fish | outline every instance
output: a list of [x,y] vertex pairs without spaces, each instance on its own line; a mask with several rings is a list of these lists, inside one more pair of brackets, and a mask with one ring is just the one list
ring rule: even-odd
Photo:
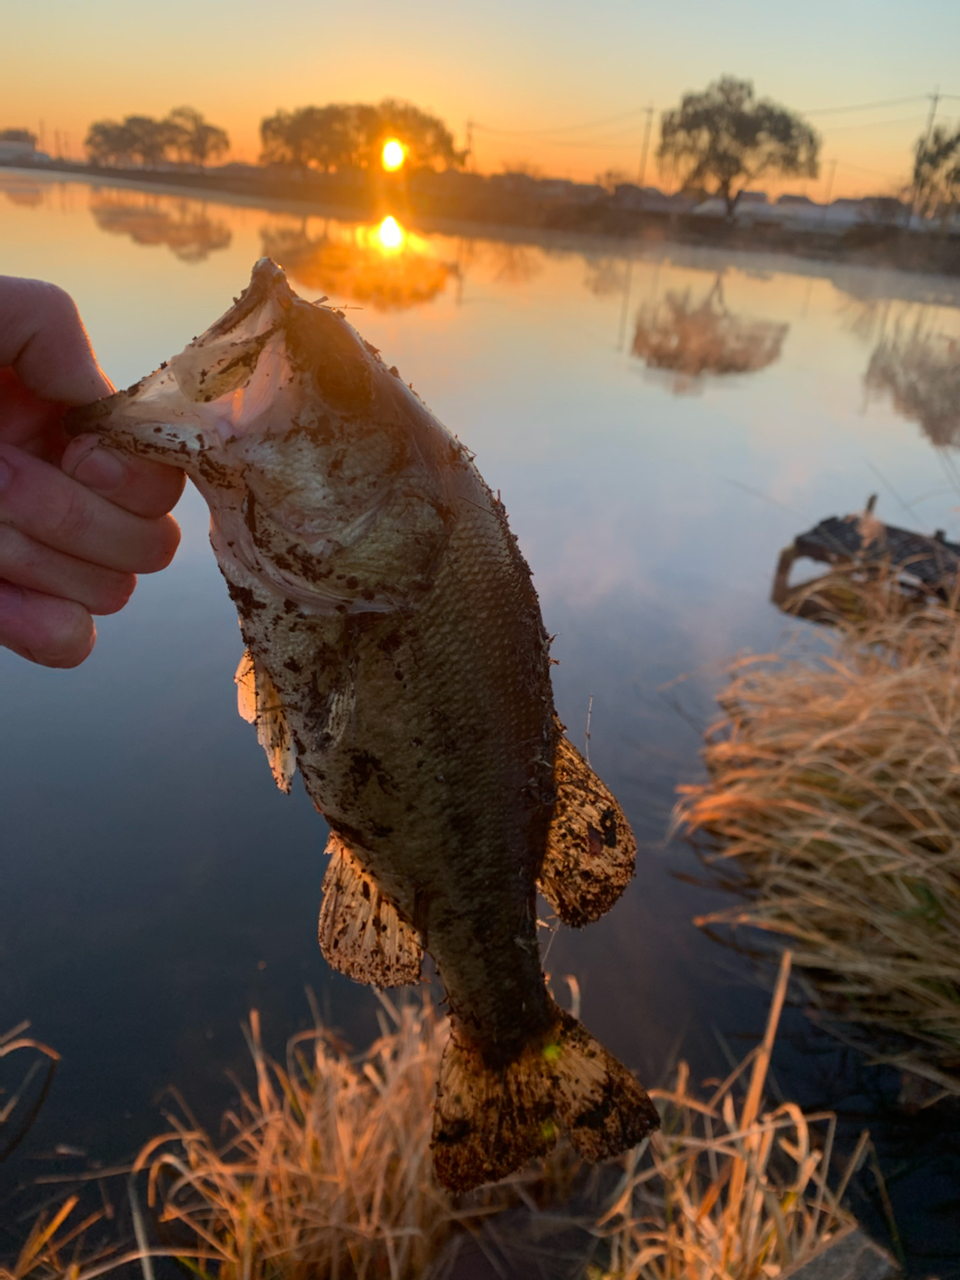
[[207,331],[133,387],[71,413],[70,432],[98,432],[113,448],[183,468],[211,508],[211,544],[237,612],[246,650],[236,675],[239,711],[255,728],[277,785],[289,793],[296,771],[330,829],[319,923],[319,943],[330,966],[360,982],[386,987],[416,983],[428,952],[445,989],[451,1029],[440,1067],[432,1135],[433,1165],[439,1182],[458,1193],[502,1178],[551,1147],[564,1132],[584,1159],[594,1163],[635,1146],[659,1124],[656,1108],[633,1074],[551,997],[542,969],[537,931],[537,889],[564,923],[581,928],[609,911],[635,873],[636,843],[620,805],[566,736],[552,702],[550,647],[530,573],[499,498],[484,484],[470,452],[336,308],[297,297],[276,262],[262,258],[241,296]]

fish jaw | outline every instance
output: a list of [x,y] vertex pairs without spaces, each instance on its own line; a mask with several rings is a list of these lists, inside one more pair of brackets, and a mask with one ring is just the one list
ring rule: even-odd
[[303,301],[289,287],[281,269],[265,258],[255,266],[250,285],[225,315],[165,365],[128,390],[70,415],[68,430],[94,431],[122,450],[183,468],[201,491],[211,510],[213,547],[227,578],[256,578],[279,600],[291,600],[305,612],[386,612],[405,607],[424,590],[448,532],[450,482],[470,464],[466,454],[338,312]]

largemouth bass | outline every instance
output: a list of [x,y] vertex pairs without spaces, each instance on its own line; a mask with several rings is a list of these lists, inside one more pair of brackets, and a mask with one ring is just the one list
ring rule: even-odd
[[417,981],[425,949],[433,957],[450,1004],[451,1036],[441,1065],[433,1137],[435,1172],[448,1187],[461,1191],[503,1176],[549,1148],[562,1129],[589,1161],[636,1145],[658,1122],[653,1104],[631,1074],[549,996],[540,964],[535,903],[538,886],[563,921],[580,927],[608,910],[634,873],[635,842],[618,803],[564,736],[553,707],[549,647],[531,577],[498,499],[492,496],[464,447],[336,310],[298,298],[275,263],[264,259],[255,268],[250,285],[220,321],[140,384],[72,415],[72,431],[97,430],[113,446],[184,468],[211,507],[211,542],[237,611],[247,650],[237,675],[241,715],[254,722],[278,786],[288,792],[296,769],[330,829],[319,942],[330,965],[360,981],[386,986]]

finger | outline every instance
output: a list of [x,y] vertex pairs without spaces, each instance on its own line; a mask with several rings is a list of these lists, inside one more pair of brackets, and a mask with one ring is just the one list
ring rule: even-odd
[[65,291],[47,282],[0,276],[0,366],[12,366],[27,387],[43,398],[70,404],[85,404],[109,394],[114,389],[99,367],[75,303]]
[[104,615],[117,612],[128,602],[136,584],[135,575],[104,568],[51,549],[34,541],[10,525],[0,525],[0,579],[19,587],[76,602],[92,614]]
[[0,644],[33,662],[49,667],[68,668],[77,666],[89,655],[95,643],[96,633],[92,618],[87,610],[75,602],[35,593],[8,583],[0,582]]
[[26,387],[12,368],[0,368],[0,437],[4,442],[13,444],[51,462],[57,462],[69,440],[62,426],[63,406],[55,402],[42,400]]
[[153,521],[123,510],[46,463],[12,447],[0,445],[0,523],[10,524],[34,540],[73,557],[127,573],[150,573],[167,567],[179,543],[179,528],[169,515]]
[[169,512],[180,498],[185,482],[185,473],[179,468],[143,459],[133,459],[102,446],[99,436],[88,434],[74,438],[67,447],[61,461],[61,468],[65,473],[127,511],[148,518],[156,518]]

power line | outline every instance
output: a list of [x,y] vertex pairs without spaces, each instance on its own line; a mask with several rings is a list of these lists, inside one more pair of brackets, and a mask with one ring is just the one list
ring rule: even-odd
[[853,124],[834,126],[829,131],[831,136],[838,132],[861,129],[887,127],[892,128],[906,124],[914,124],[924,121],[927,117],[915,115],[910,117],[905,117],[894,120],[887,120],[864,122],[860,122]]
[[805,115],[836,114],[853,111],[866,110],[915,102],[927,99],[931,95],[921,94],[908,97],[843,106],[807,109],[799,113]]
[[602,126],[635,116],[643,114],[648,108],[635,108],[630,110],[596,120],[575,125],[533,129],[506,129],[489,126],[474,122],[474,128],[497,134],[530,136],[557,133],[567,133],[590,129]]
[[[566,126],[554,126],[532,129],[507,129],[474,122],[474,128],[490,133],[506,136],[529,137],[541,137],[553,134],[568,134],[602,127],[609,124],[643,115],[649,109],[638,107],[609,116]],[[931,94],[918,94],[904,97],[838,106],[804,109],[799,114],[806,115],[819,115],[838,114],[875,109],[924,101],[931,98]],[[960,95],[941,93],[939,99],[960,100]]]

